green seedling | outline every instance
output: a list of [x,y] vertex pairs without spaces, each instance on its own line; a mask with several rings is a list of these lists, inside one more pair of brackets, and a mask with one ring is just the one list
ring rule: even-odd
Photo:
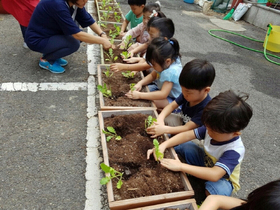
[[115,18],[116,22],[120,22],[121,20],[121,16],[117,13],[119,12],[114,12],[114,20]]
[[155,148],[155,155],[158,162],[160,160],[163,159],[164,156],[163,153],[160,152],[159,147],[159,143],[157,139],[154,139],[153,142],[153,144]]
[[114,30],[110,30],[109,33],[109,37],[111,37],[113,39],[119,35],[121,30],[121,27],[116,25],[115,23],[114,25],[115,30],[114,28]]
[[103,133],[107,135],[106,139],[108,142],[113,138],[115,138],[117,140],[121,140],[122,138],[121,136],[117,135],[117,134],[114,128],[110,126],[108,126],[107,129],[109,131],[102,130]]
[[130,53],[126,51],[124,51],[120,54],[124,59],[128,59],[130,57]]
[[113,71],[111,74],[110,69],[110,68],[106,66],[106,71],[103,72],[107,78],[111,77],[113,75]]
[[102,85],[98,85],[97,88],[103,95],[103,96],[108,97],[112,97],[112,93],[111,89],[109,89],[111,90],[107,89],[107,86],[105,82],[102,87]]
[[117,185],[117,189],[120,189],[123,183],[122,180],[123,173],[120,172],[115,170],[115,169],[103,163],[101,163],[100,166],[102,170],[106,173],[109,173],[109,176],[104,177],[100,180],[100,184],[103,185],[107,184],[111,179],[116,178],[118,179]]
[[137,88],[133,87],[137,84],[134,83],[131,83],[130,86],[130,90],[133,91]]
[[109,11],[105,11],[107,12],[103,12],[103,17],[102,15],[101,20],[107,21],[108,20],[110,16]]
[[107,23],[105,24],[106,23],[101,23],[100,26],[104,28],[102,29],[106,29],[107,27]]
[[113,52],[113,50],[111,47],[108,52],[109,53],[105,52],[103,53],[106,54],[108,58],[105,59],[105,61],[110,61],[108,62],[112,63],[118,59],[118,56],[115,56]]
[[135,73],[130,71],[125,71],[127,72],[122,72],[122,75],[127,78],[129,79],[133,79],[135,75]]
[[129,41],[131,41],[132,37],[131,35],[127,35],[129,36],[125,36],[127,37],[123,40],[124,46],[121,46],[120,49],[127,49],[133,44]]
[[145,129],[153,125],[154,122],[157,122],[157,119],[152,117],[150,114],[147,118],[146,120],[145,118]]

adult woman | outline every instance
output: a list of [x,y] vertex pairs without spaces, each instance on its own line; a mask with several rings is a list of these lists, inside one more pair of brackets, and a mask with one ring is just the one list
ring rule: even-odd
[[[86,11],[84,7],[88,0],[41,0],[35,9],[27,29],[25,39],[28,46],[31,50],[43,53],[43,57],[39,60],[39,66],[44,69],[51,71],[53,73],[62,73],[66,70],[61,66],[67,65],[67,61],[61,58],[71,54],[79,49],[80,41],[82,41],[91,44],[102,44],[105,49],[112,47],[105,33],[100,28],[90,14]],[[77,23],[83,27],[89,26],[94,32],[100,36],[100,37],[89,34],[81,30],[77,24]]]
[[[19,22],[23,37],[24,39],[25,35],[25,32],[27,28],[29,22],[33,12],[40,0],[2,0],[2,4],[4,9],[9,13],[13,15],[18,22]],[[27,48],[27,46],[25,42],[24,41],[23,47]]]

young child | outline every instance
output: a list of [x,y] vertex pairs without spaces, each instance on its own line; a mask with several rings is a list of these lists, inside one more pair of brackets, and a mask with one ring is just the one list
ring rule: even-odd
[[249,194],[247,200],[242,200],[237,198],[218,195],[212,195],[208,196],[199,209],[200,210],[215,210],[220,209],[243,210],[273,210],[280,209],[280,180],[277,180],[270,182],[265,185],[260,187],[253,191]]
[[[135,90],[127,93],[126,96],[133,99],[141,99],[152,100],[159,109],[162,109],[180,95],[181,91],[178,79],[182,69],[180,58],[179,49],[179,45],[178,41],[174,37],[168,40],[163,37],[159,37],[152,40],[147,50],[146,57],[146,62],[155,69],[148,75],[134,86]],[[143,86],[148,85],[151,92],[140,92]],[[157,84],[147,85],[154,81],[156,81]]]
[[[204,108],[211,99],[209,95],[210,88],[214,80],[215,76],[215,70],[212,64],[205,60],[198,59],[194,59],[186,64],[183,69],[180,75],[179,80],[182,92],[178,98],[174,101],[166,106],[162,111],[158,117],[156,122],[151,127],[147,128],[147,133],[152,135],[152,139],[165,133],[168,134],[177,134],[184,131],[191,130],[198,127],[202,125],[201,118],[202,112]],[[172,113],[172,112],[178,110],[182,111],[178,114]],[[180,109],[177,107],[183,107]]]
[[[172,20],[168,18],[152,17],[149,21],[147,25],[148,32],[150,36],[150,39],[157,37],[165,37],[169,39],[174,36],[175,29],[174,24]],[[115,72],[122,71],[141,71],[146,70],[151,68],[151,66],[147,63],[145,59],[140,57],[133,57],[129,59],[124,59],[124,61],[128,63],[125,64],[121,63],[115,63],[110,65],[110,69]],[[147,43],[140,46],[143,46],[147,44],[148,47]],[[155,24],[152,23],[155,22]]]
[[146,3],[146,0],[128,0],[128,4],[130,5],[131,10],[126,14],[125,19],[122,24],[121,31],[120,30],[120,35],[123,36],[125,35],[124,31],[125,31],[130,21],[131,27],[131,29],[135,27],[139,24],[142,23],[143,19],[143,9]]
[[[202,116],[202,123],[205,125],[195,129],[181,133],[160,144],[159,148],[162,153],[168,148],[175,146],[175,152],[187,162],[185,163],[181,163],[177,156],[173,159],[161,159],[161,165],[173,171],[181,171],[189,174],[201,179],[206,180],[205,186],[206,190],[205,191],[206,195],[213,194],[230,196],[234,192],[240,189],[239,183],[240,169],[240,165],[244,157],[245,149],[240,136],[241,132],[248,124],[252,116],[252,108],[245,101],[249,96],[238,96],[232,91],[226,91],[213,98],[205,107]],[[189,140],[195,139],[204,140],[204,149]],[[150,149],[147,153],[147,159],[153,153],[154,149]]]
[[[132,29],[131,29],[123,36],[121,44],[119,45],[121,49],[122,48],[125,47],[125,43],[124,41],[129,35],[133,38],[137,38],[138,36],[138,42],[137,42],[129,47],[128,51],[130,51],[142,44],[147,43],[149,40],[149,34],[147,30],[147,24],[151,17],[156,16],[157,16],[160,11],[160,5],[157,3],[150,3],[146,5],[145,6],[143,10],[143,22],[139,24],[135,27]],[[162,12],[161,14],[160,12],[161,16],[165,16]],[[144,50],[143,53],[145,52]]]

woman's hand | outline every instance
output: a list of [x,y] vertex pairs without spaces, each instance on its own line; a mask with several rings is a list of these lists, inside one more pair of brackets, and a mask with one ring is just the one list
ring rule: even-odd
[[114,50],[115,46],[111,44],[109,40],[107,38],[103,38],[104,40],[103,39],[103,44],[102,44],[104,49],[107,50],[110,48],[113,48]]

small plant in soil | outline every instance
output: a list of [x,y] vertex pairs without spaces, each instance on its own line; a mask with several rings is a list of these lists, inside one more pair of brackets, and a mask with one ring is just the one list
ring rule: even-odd
[[133,86],[137,85],[135,83],[131,83],[130,86],[130,90],[133,91],[135,90],[135,87]]
[[121,189],[122,183],[123,185],[122,179],[123,173],[120,172],[115,170],[115,169],[103,163],[101,163],[100,166],[102,170],[106,173],[108,173],[111,175],[102,178],[100,181],[100,184],[103,185],[107,184],[111,179],[116,178],[118,179],[117,185],[117,189]]
[[102,130],[103,133],[107,135],[106,139],[108,142],[113,138],[115,138],[117,140],[121,140],[122,138],[121,136],[117,135],[117,134],[114,128],[110,126],[108,126],[107,129],[109,131]]
[[108,78],[112,76],[113,75],[113,71],[111,74],[110,70],[110,67],[106,66],[106,71],[102,72],[105,74],[106,78]]
[[121,16],[117,13],[119,12],[114,12],[114,20],[115,18],[116,22],[120,22],[121,20]]
[[103,12],[103,14],[101,18],[101,20],[106,21],[108,20],[110,16],[109,11],[105,11],[107,12]]
[[147,118],[146,120],[145,118],[145,129],[146,129],[151,126],[152,126],[154,122],[157,122],[157,119],[152,117],[150,114]]
[[107,89],[107,86],[105,82],[102,87],[102,85],[98,85],[97,88],[103,95],[103,96],[108,97],[112,98],[110,97],[112,97],[112,93],[111,89],[109,89],[111,90]]
[[107,23],[101,23],[99,21],[101,28],[102,26],[105,30],[107,27]]
[[103,53],[106,54],[108,58],[105,59],[105,61],[110,61],[108,62],[112,63],[118,59],[118,56],[115,56],[113,52],[113,50],[111,47],[108,51],[108,53],[106,52]]
[[135,73],[130,71],[125,71],[127,72],[122,72],[122,75],[127,78],[129,79],[133,79],[135,75]]
[[115,30],[110,30],[109,33],[109,37],[111,37],[113,39],[119,35],[121,30],[121,27],[116,25],[115,23],[114,26]]
[[120,54],[124,59],[128,59],[130,57],[130,53],[126,51],[124,51]]
[[164,155],[163,157],[163,153],[160,152],[159,147],[159,143],[157,139],[154,139],[153,142],[153,144],[155,148],[155,152],[156,160],[158,161],[162,159],[163,159]]
[[126,36],[126,37],[123,42],[124,42],[124,46],[121,46],[120,49],[128,49],[132,44],[131,39],[132,41],[132,37],[133,36],[130,35]]

